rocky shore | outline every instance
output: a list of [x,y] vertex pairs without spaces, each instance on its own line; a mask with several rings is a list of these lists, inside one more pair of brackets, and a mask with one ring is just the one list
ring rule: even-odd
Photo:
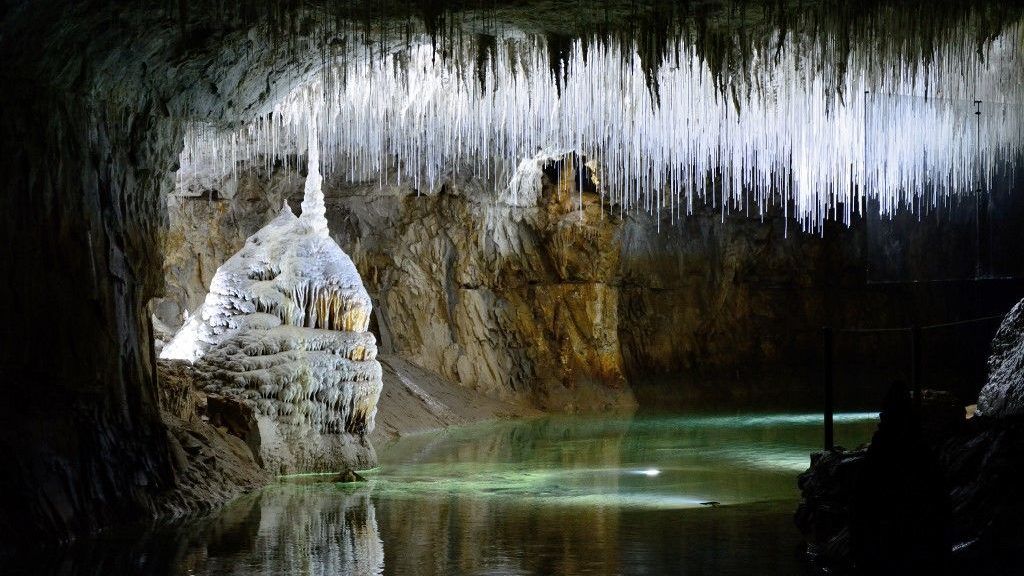
[[870,445],[851,450],[839,449],[813,454],[810,468],[799,477],[802,500],[794,519],[807,541],[807,560],[822,574],[937,574],[995,576],[1016,573],[1024,547],[1024,419],[1021,415],[1022,381],[1019,361],[1024,351],[1024,303],[1020,303],[1006,316],[994,340],[987,385],[982,389],[977,413],[963,410],[963,403],[948,393],[925,391],[918,414],[906,389],[895,384],[883,407],[880,425]]

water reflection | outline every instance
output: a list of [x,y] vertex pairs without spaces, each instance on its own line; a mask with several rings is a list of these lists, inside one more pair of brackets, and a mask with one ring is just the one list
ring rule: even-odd
[[[491,424],[404,439],[382,455],[382,463],[360,486],[310,482],[311,478],[276,485],[238,501],[210,517],[147,530],[104,535],[59,554],[31,560],[20,573],[80,575],[129,573],[178,575],[291,574],[751,574],[799,574],[798,537],[791,520],[796,498],[795,473],[803,469],[821,437],[820,416],[787,416],[589,419],[565,418]],[[837,417],[838,437],[855,441],[868,438],[874,425],[874,414]]]
[[239,575],[334,574],[373,575],[383,573],[384,551],[377,525],[374,505],[367,487],[328,484],[306,485],[292,483],[271,486],[257,494],[241,498],[217,513],[205,518],[168,525],[116,531],[77,543],[65,550],[16,559],[3,573],[81,576],[124,574],[170,575]]
[[[381,574],[383,569],[384,549],[378,530],[375,509],[368,489],[331,484],[301,485],[291,483],[271,486],[247,503],[230,507],[228,513],[237,519],[228,530],[218,529],[219,539],[210,543],[196,542],[179,564],[179,573],[220,575],[335,574]],[[184,538],[189,531],[178,530],[179,537]]]

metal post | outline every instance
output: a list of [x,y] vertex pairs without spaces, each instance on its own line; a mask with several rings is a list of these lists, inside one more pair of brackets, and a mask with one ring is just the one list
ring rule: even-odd
[[830,452],[834,447],[834,430],[833,426],[834,412],[833,383],[833,330],[828,327],[822,327],[823,353],[823,362],[824,406],[824,449]]

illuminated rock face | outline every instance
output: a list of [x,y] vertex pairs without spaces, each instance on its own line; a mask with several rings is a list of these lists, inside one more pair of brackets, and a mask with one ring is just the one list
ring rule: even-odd
[[992,343],[992,355],[989,360],[989,380],[979,394],[978,412],[986,416],[999,417],[1024,414],[1024,300],[1013,307],[1004,319]]
[[204,303],[161,352],[162,357],[192,361],[205,392],[240,398],[257,409],[260,430],[259,451],[263,462],[272,472],[312,471],[371,465],[376,457],[365,438],[373,429],[377,402],[382,386],[381,366],[376,359],[376,339],[367,330],[372,304],[353,262],[330,237],[324,214],[317,155],[312,145],[302,216],[297,218],[286,204],[277,217],[247,240],[243,248],[217,270]]

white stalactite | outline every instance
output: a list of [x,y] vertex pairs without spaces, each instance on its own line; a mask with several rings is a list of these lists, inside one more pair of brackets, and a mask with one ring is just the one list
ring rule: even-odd
[[[1021,112],[1024,70],[1019,64],[1020,24],[1013,24],[978,50],[968,42],[936,44],[934,52],[918,62],[879,62],[870,49],[854,48],[847,57],[843,79],[815,68],[802,51],[814,40],[795,33],[786,35],[778,52],[751,54],[748,79],[731,78],[724,91],[695,47],[684,44],[658,68],[659,103],[654,103],[636,50],[613,42],[590,42],[587,56],[578,42],[564,63],[570,72],[560,91],[550,73],[547,48],[542,41],[508,32],[486,66],[483,90],[472,70],[477,55],[471,45],[447,58],[436,58],[426,36],[400,54],[325,67],[319,78],[285,96],[269,117],[261,117],[237,133],[223,133],[198,123],[189,131],[182,156],[182,177],[201,172],[196,166],[226,166],[225,159],[267,162],[301,150],[304,139],[311,156],[324,152],[324,169],[357,181],[398,179],[420,190],[434,190],[449,170],[469,166],[476,175],[493,179],[500,193],[506,190],[516,168],[542,150],[575,150],[602,164],[602,195],[616,211],[669,212],[673,220],[690,213],[698,202],[760,216],[772,205],[792,210],[804,229],[817,230],[826,218],[847,222],[865,208],[867,198],[877,198],[884,215],[902,207],[935,204],[989,185],[998,169],[1011,169],[1024,148],[1024,116]],[[313,173],[307,183],[307,201],[321,197]],[[511,200],[531,186],[513,182]],[[320,225],[318,208],[310,207],[308,215]]]

